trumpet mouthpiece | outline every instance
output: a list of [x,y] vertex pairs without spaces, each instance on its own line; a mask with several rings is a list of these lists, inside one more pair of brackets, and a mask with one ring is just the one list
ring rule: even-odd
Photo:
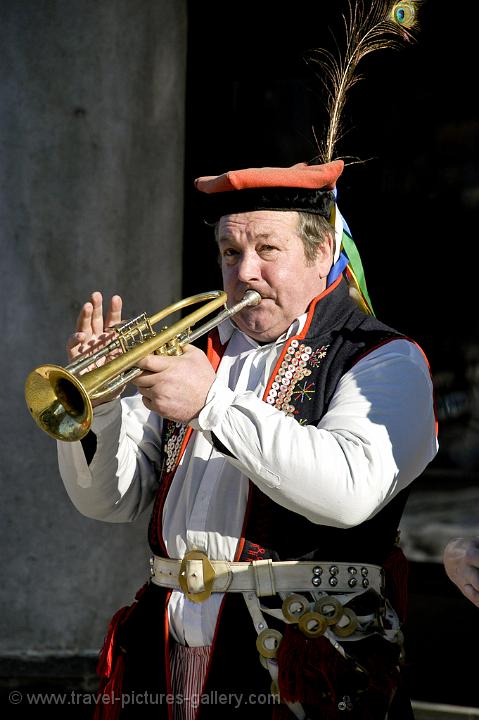
[[252,290],[249,290],[245,293],[244,300],[247,301],[247,306],[254,306],[258,305],[261,301],[262,299],[260,294],[256,291]]

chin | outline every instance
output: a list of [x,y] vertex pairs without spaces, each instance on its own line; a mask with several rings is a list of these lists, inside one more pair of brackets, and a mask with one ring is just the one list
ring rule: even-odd
[[240,318],[238,318],[237,323],[238,327],[247,335],[258,341],[270,342],[276,340],[287,328],[278,330],[273,317],[256,312],[254,308],[247,311],[247,315],[242,313]]

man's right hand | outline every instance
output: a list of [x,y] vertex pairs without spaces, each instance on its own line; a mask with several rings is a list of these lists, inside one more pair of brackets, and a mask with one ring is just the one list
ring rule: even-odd
[[[90,301],[84,304],[79,314],[75,333],[69,337],[67,344],[67,350],[69,361],[86,352],[93,352],[99,350],[112,340],[115,333],[108,329],[121,322],[122,299],[117,294],[111,298],[110,305],[105,319],[103,313],[103,298],[101,293],[97,291],[92,293]],[[118,392],[113,395],[92,401],[93,406],[109,401],[119,396]],[[98,365],[104,362],[104,358],[98,361]]]

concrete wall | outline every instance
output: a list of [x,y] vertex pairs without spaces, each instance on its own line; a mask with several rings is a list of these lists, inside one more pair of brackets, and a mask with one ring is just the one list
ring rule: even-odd
[[22,653],[81,653],[99,648],[108,618],[120,605],[130,602],[147,575],[146,517],[134,525],[109,525],[84,518],[70,505],[57,470],[55,442],[37,428],[26,409],[22,390],[28,371],[45,362],[65,363],[64,344],[74,325],[80,306],[94,289],[123,295],[127,313],[154,312],[180,296],[181,262],[186,32],[186,1],[176,0],[0,0],[0,278],[2,408],[0,430],[1,514],[0,657]]

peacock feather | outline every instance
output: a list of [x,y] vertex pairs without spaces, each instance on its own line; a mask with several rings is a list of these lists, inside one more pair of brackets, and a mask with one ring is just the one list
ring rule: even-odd
[[[329,118],[323,138],[318,144],[318,155],[311,162],[331,162],[334,158],[335,147],[342,133],[342,117],[348,92],[362,78],[358,71],[358,66],[362,59],[373,52],[384,49],[398,49],[414,39],[413,32],[417,27],[418,6],[424,0],[348,0],[348,12],[342,15],[344,30],[344,49],[342,53],[336,40],[336,54],[326,49],[317,49],[311,59],[320,65],[320,78],[325,89],[326,107]],[[328,277],[328,285],[343,271],[349,287],[350,295],[364,312],[374,315],[366,284],[361,258],[348,227],[336,204],[329,219],[335,230],[336,245],[335,261]]]
[[398,49],[414,39],[412,31],[417,27],[418,7],[422,0],[406,0],[391,2],[391,0],[348,0],[348,11],[342,15],[344,30],[344,52],[340,51],[337,43],[337,54],[325,49],[315,49],[311,59],[319,64],[322,82],[326,92],[326,108],[329,119],[324,137],[319,146],[319,156],[322,162],[330,162],[333,158],[336,145],[342,133],[342,117],[348,92],[362,78],[357,69],[362,59],[373,52],[384,49]]

